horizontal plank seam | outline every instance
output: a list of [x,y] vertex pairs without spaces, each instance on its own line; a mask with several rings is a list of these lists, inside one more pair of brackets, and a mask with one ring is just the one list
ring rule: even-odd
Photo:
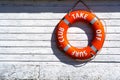
[[[19,40],[15,39],[0,39],[0,41],[34,41],[32,42],[37,41],[51,41],[55,42],[57,40],[36,40],[24,39],[17,39]],[[85,39],[83,40],[71,40],[73,39],[69,40],[70,41],[92,41],[92,39],[90,40]],[[107,41],[120,41],[120,40],[104,40]]]
[[[0,48],[42,48],[40,47],[45,48],[46,47],[47,48],[51,48],[51,46],[0,46]],[[114,47],[104,47],[103,45],[103,48],[120,48],[120,47],[116,47],[118,46]]]
[[[19,33],[15,32],[0,32],[0,34],[52,34],[54,33],[47,32],[43,33],[45,32],[40,33],[36,32],[37,33],[33,32],[34,33],[30,32],[32,33],[26,32],[28,33],[22,32],[17,32]],[[106,34],[120,34],[120,32],[106,32]],[[67,33],[70,34],[86,34],[84,33],[78,33],[70,32],[72,33]],[[91,34],[93,33],[88,33]]]
[[[56,26],[52,25],[54,26],[50,25],[0,25],[0,27],[56,27],[57,25]],[[112,26],[116,27],[119,27],[120,25],[105,25],[103,26],[110,27],[114,27]]]
[[[47,62],[51,63],[56,62],[62,62],[60,61],[42,61],[36,60],[38,61],[32,60],[25,60],[27,61],[21,60],[0,60],[0,62],[44,62],[42,63]],[[120,63],[120,61],[91,61],[88,63]],[[65,62],[74,62],[72,61],[62,61]],[[76,60],[76,62],[77,62],[77,61]],[[82,61],[81,60],[81,62],[82,62]]]
[[[43,54],[39,53],[33,53],[30,52],[26,53],[0,53],[0,55],[44,55],[49,56],[50,55],[54,55],[54,52],[53,54],[47,53],[41,53]],[[118,55],[119,57],[120,54],[109,54],[103,53],[101,54],[96,54],[99,55],[116,55],[117,56]]]
[[[17,18],[19,19],[12,18],[8,18],[0,19],[1,20],[12,20],[10,21],[14,20],[18,21],[16,20],[29,20],[27,21],[32,20],[61,20],[63,17],[60,18],[55,18],[49,19],[45,19],[41,18],[41,19],[36,18],[38,19],[32,18],[34,19],[27,18],[29,19],[25,18],[27,19]],[[119,16],[118,18],[98,18],[101,20],[120,20]]]

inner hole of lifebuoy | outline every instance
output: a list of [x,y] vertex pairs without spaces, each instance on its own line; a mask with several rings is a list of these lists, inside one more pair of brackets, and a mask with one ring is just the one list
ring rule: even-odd
[[67,33],[67,38],[69,42],[72,46],[81,48],[85,47],[89,45],[92,45],[90,44],[93,38],[93,30],[90,24],[85,22],[78,22],[76,23],[75,23],[71,25],[70,26],[69,24],[70,28],[68,28]]

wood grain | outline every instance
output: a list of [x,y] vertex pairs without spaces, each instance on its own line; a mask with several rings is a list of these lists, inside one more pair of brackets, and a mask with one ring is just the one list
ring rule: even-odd
[[[71,0],[64,0],[60,1],[50,0],[15,0],[1,0],[0,3],[0,80],[23,80],[21,79],[30,80],[120,80],[120,52],[120,26],[120,1],[118,0],[101,0],[97,1],[93,0],[87,0],[85,1],[86,3],[101,20],[101,21],[105,27],[104,28],[106,33],[106,37],[105,42],[102,49],[94,59],[87,62],[77,61],[65,55],[65,53],[60,51],[57,47],[55,41],[55,28],[59,21],[60,21],[73,5],[74,2]],[[87,45],[91,41],[93,36],[93,32],[90,25],[82,23],[77,23],[70,26],[72,27],[68,29],[67,37],[70,43],[71,44],[78,47],[82,47]],[[80,8],[81,9],[87,9],[82,5],[81,4],[76,7],[76,9]]]

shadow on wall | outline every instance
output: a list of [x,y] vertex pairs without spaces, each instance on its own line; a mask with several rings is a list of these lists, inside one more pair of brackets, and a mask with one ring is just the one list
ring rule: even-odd
[[[79,67],[84,65],[91,60],[85,61],[77,61],[74,59],[73,59],[66,55],[64,51],[60,51],[58,47],[57,46],[56,42],[53,41],[56,41],[56,35],[55,37],[56,31],[57,26],[56,26],[52,34],[51,43],[51,47],[54,53],[59,60],[64,63],[75,66],[76,68],[78,66]],[[91,44],[90,45],[91,40],[93,37],[92,33],[93,35],[93,30],[92,30],[90,25],[83,22],[79,22],[81,23],[76,23],[69,26],[71,27],[75,27],[79,28],[84,31],[87,36],[88,42],[89,47]]]
[[[21,0],[1,0],[0,3],[0,13],[36,13],[45,12],[60,13],[64,13],[68,12],[69,9],[74,5],[75,1],[71,0],[65,0],[67,1],[63,0],[65,1],[61,0],[60,1],[56,0],[48,0],[42,1],[44,0],[40,1],[42,0],[23,0],[25,1]],[[120,12],[120,0],[104,0],[106,1],[102,0],[84,0],[87,5],[95,12]],[[76,9],[85,9],[82,4],[81,4],[77,6]]]

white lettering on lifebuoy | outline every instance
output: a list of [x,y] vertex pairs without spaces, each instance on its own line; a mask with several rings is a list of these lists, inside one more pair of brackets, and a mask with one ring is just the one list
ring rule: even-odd
[[80,51],[73,51],[72,54],[73,56],[78,57],[82,57],[87,56],[86,50],[82,51],[78,52]]
[[88,14],[82,13],[83,12],[79,13],[72,14],[72,16],[74,19],[81,18],[85,20],[86,20],[86,19],[88,16]]
[[102,35],[102,31],[103,30],[100,29],[96,30],[96,39],[100,41],[101,41],[102,37],[101,39]]
[[64,30],[65,29],[61,27],[57,30],[59,30],[58,33],[58,38],[59,42],[64,42],[63,34]]

